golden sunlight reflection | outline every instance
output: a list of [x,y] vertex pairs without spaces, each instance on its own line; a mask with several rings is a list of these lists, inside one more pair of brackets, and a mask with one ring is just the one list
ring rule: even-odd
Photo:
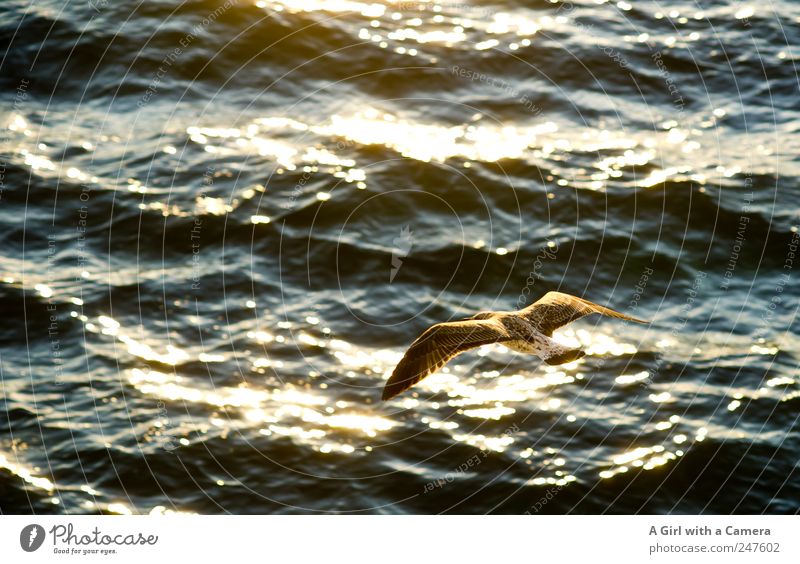
[[[670,451],[661,445],[657,445],[649,447],[638,447],[615,456],[611,460],[612,467],[600,472],[599,476],[605,480],[619,474],[627,472],[632,468],[640,468],[646,470],[651,470],[664,465],[675,460],[685,453],[681,450]],[[685,441],[674,441],[678,444]]]
[[649,394],[648,398],[652,401],[656,403],[664,403],[672,401],[672,395],[668,392],[664,392]]
[[[97,317],[97,324],[90,322],[85,315],[78,315],[79,319],[84,322],[87,331],[115,337],[119,341],[127,346],[128,353],[143,360],[174,366],[187,361],[191,359],[191,355],[186,351],[172,344],[167,344],[164,352],[158,352],[151,345],[144,342],[141,338],[137,339],[127,333],[118,321],[109,316],[101,315]],[[199,361],[207,363],[225,361],[224,356],[202,352],[197,355]]]
[[[338,435],[354,433],[372,438],[394,427],[395,421],[368,413],[361,413],[347,407],[347,403],[337,402],[336,407],[342,406],[342,412],[331,406],[321,409],[330,403],[327,397],[287,386],[281,389],[265,390],[253,389],[244,385],[239,387],[221,386],[207,389],[181,376],[150,370],[132,369],[128,381],[140,392],[167,400],[206,404],[215,407],[240,408],[242,420],[259,426],[264,425],[259,431],[262,435],[289,437],[301,443],[306,443],[323,452],[328,451],[352,452],[347,444],[329,440],[330,431],[339,431]],[[218,426],[226,425],[226,421],[215,417],[213,422]]]
[[[538,362],[528,369],[527,359],[500,345],[486,345],[470,355],[464,355],[418,383],[411,391],[388,404],[420,414],[419,421],[428,428],[447,435],[452,440],[487,452],[510,453],[525,463],[552,469],[551,475],[532,478],[529,485],[566,484],[577,479],[563,467],[569,464],[568,457],[548,447],[535,450],[510,430],[520,412],[552,413],[574,424],[578,418],[564,411],[564,400],[553,393],[559,388],[584,379],[580,368],[585,359],[559,366],[547,366]],[[359,456],[373,452],[373,442],[403,424],[390,414],[385,416],[373,405],[362,405],[330,395],[330,382],[319,382],[318,387],[301,387],[288,383],[277,387],[248,384],[214,386],[211,382],[166,371],[135,368],[128,371],[128,383],[143,394],[168,402],[206,405],[221,410],[209,416],[207,428],[216,428],[224,440],[231,429],[250,429],[269,440],[288,440],[324,455]],[[374,379],[378,387],[389,375],[402,356],[403,350],[371,348],[330,336],[330,331],[316,314],[276,323],[272,331],[252,330],[245,334],[254,344],[267,348],[276,343],[292,343],[334,360],[342,377]],[[602,480],[634,470],[652,471],[680,458],[691,445],[707,439],[708,427],[686,431],[678,414],[651,420],[646,429],[664,435],[659,444],[632,447],[612,455],[597,471]],[[128,346],[128,352],[138,358],[175,366],[192,357],[207,363],[230,360],[223,354],[199,353],[167,345],[166,352],[158,352],[142,338],[133,339],[120,322],[105,314],[92,319],[80,316],[90,330],[114,338]],[[580,346],[592,356],[617,356],[635,354],[639,349],[621,335],[578,328],[559,331],[554,338],[570,346]],[[747,402],[765,398],[787,401],[798,395],[796,378],[781,376],[768,379],[757,390],[731,389],[725,406],[730,413],[743,409]],[[666,405],[679,400],[674,395],[696,392],[673,386],[654,390],[647,397],[655,404]],[[633,386],[649,381],[649,372],[643,371],[617,375],[613,383],[618,386]],[[284,363],[267,357],[250,357],[254,372],[268,366],[278,370]],[[42,488],[53,488],[47,479],[35,477],[32,472],[16,468],[12,471]],[[505,368],[487,370],[479,368],[483,360],[505,363]],[[506,431],[487,432],[478,424],[498,422]],[[159,425],[157,434],[142,436],[146,441],[169,430]],[[180,444],[192,444],[187,436],[179,436]],[[0,466],[11,467],[3,457]],[[321,373],[309,374],[316,380]]]
[[106,508],[109,513],[120,515],[133,515],[133,510],[125,504],[120,502],[115,502],[107,505]]
[[40,470],[37,468],[30,469],[24,465],[10,459],[8,455],[0,453],[0,469],[5,470],[18,477],[35,488],[51,493],[55,490],[55,485],[48,479],[34,474]]
[[[356,185],[360,188],[367,178],[365,171],[356,167],[357,163],[353,159],[339,156],[329,149],[311,146],[306,146],[304,142],[294,142],[290,139],[276,139],[278,134],[285,136],[287,132],[315,132],[319,129],[291,119],[276,117],[261,118],[243,128],[218,128],[191,126],[186,130],[191,141],[215,152],[226,153],[238,153],[245,151],[274,159],[281,168],[278,172],[280,174],[287,170],[293,171],[301,167],[304,173],[322,172]],[[236,207],[227,204],[222,200],[210,198],[198,199],[198,212],[218,215],[231,211]],[[246,199],[253,197],[253,193],[247,191],[242,195]]]
[[254,3],[259,7],[266,8],[270,8],[276,11],[303,12],[352,12],[367,17],[375,17],[382,16],[388,8],[384,5],[376,2],[362,2],[351,0],[291,0],[281,1],[259,0]]
[[630,343],[624,342],[612,335],[601,333],[596,330],[591,331],[584,329],[566,329],[555,334],[554,339],[561,343],[571,347],[582,347],[588,356],[612,356],[633,355],[638,351],[637,347]]
[[[368,441],[388,432],[400,423],[376,412],[373,406],[356,406],[350,401],[337,401],[329,394],[329,382],[320,382],[316,389],[301,388],[287,383],[278,388],[249,385],[219,386],[177,373],[135,367],[128,372],[128,382],[141,393],[167,401],[199,404],[226,410],[226,416],[215,414],[209,419],[212,426],[224,429],[232,427],[251,427],[263,436],[291,440],[324,454],[367,452]],[[477,354],[463,356],[423,380],[411,392],[390,402],[405,409],[418,410],[422,407],[420,397],[438,394],[436,400],[424,402],[424,425],[450,435],[452,439],[481,449],[502,452],[514,443],[514,437],[508,433],[497,435],[469,431],[472,424],[459,425],[459,421],[510,421],[520,408],[559,413],[562,409],[562,400],[552,395],[552,390],[584,378],[579,369],[583,360],[560,366],[548,366],[535,362],[532,369],[512,370],[516,360],[526,367],[529,361],[500,345],[488,345],[478,349]],[[330,338],[330,332],[315,315],[307,315],[302,319],[277,323],[273,331],[251,330],[245,334],[254,344],[264,347],[291,342],[302,348],[312,348],[335,362],[344,378],[386,379],[402,356],[403,350],[368,348],[337,338]],[[80,315],[89,330],[112,337],[126,345],[129,353],[137,358],[175,366],[195,358],[206,363],[227,361],[226,356],[167,345],[161,353],[144,338],[131,336],[122,324],[108,315],[100,315],[92,322]],[[572,346],[582,346],[589,354],[615,356],[635,353],[637,348],[616,335],[578,329],[561,331],[555,338]],[[284,363],[268,355],[250,357],[252,371],[262,374],[267,367],[281,371]],[[505,370],[480,370],[475,367],[482,357],[490,357],[508,364]],[[646,379],[647,372],[617,376],[617,384],[632,384]],[[650,395],[653,401],[665,401]]]
[[498,47],[514,50],[530,46],[532,37],[540,30],[559,24],[566,24],[569,19],[563,16],[532,18],[528,13],[520,11],[508,12],[493,10],[487,12],[485,7],[463,3],[457,4],[423,0],[416,2],[374,2],[350,0],[258,0],[254,3],[260,8],[292,13],[325,12],[363,18],[364,26],[359,29],[358,38],[384,49],[391,47],[395,53],[416,56],[418,47],[433,43],[450,48],[458,47],[482,50]]
[[[441,162],[453,158],[465,159],[465,168],[471,161],[492,162],[504,159],[526,159],[538,164],[545,159],[557,186],[597,191],[606,189],[606,182],[613,181],[620,185],[646,188],[659,186],[666,182],[687,181],[704,185],[712,175],[729,178],[741,173],[740,165],[708,164],[700,171],[694,153],[701,149],[704,134],[715,131],[717,122],[727,114],[718,107],[703,120],[679,125],[675,120],[664,121],[657,130],[636,132],[606,129],[601,123],[596,127],[560,126],[552,121],[541,121],[531,124],[484,123],[482,114],[476,114],[469,123],[457,125],[420,122],[367,106],[349,113],[336,114],[317,124],[308,124],[288,117],[270,116],[257,119],[243,127],[202,127],[194,124],[186,128],[188,140],[203,150],[225,156],[257,154],[273,160],[278,166],[277,175],[300,169],[306,174],[319,172],[330,175],[357,189],[366,189],[368,182],[367,174],[352,157],[338,154],[357,145],[380,145],[416,160]],[[265,190],[263,186],[248,187],[231,200],[205,196],[198,197],[193,206],[159,199],[138,202],[139,208],[165,216],[224,215],[235,211],[242,202]],[[44,145],[30,148],[20,148],[19,153],[30,168],[42,176],[55,176],[108,188],[113,185],[75,167],[62,167],[38,152]],[[508,28],[510,33],[527,34],[540,24],[526,24],[517,18],[495,14],[484,33],[490,35]],[[564,168],[565,153],[598,153],[598,158],[590,168]],[[396,31],[388,33],[399,41],[423,38],[427,34],[413,26],[413,33]],[[126,190],[148,195],[152,189],[133,177],[127,181]],[[269,224],[272,218],[261,213],[247,216],[253,225]],[[12,119],[9,129],[19,131],[27,124],[18,116]],[[326,201],[334,195],[329,191],[316,192],[317,200]],[[652,166],[645,177],[635,173],[636,168]],[[173,144],[162,149],[171,155],[178,151]],[[462,21],[452,29],[466,29],[468,22]],[[489,40],[475,44],[478,48],[490,46]],[[324,148],[323,143],[336,144],[335,148]],[[83,146],[94,148],[91,143],[84,142]]]
[[[708,174],[695,171],[695,160],[688,155],[701,148],[700,138],[714,125],[680,128],[675,120],[664,122],[659,130],[648,132],[615,131],[599,127],[560,127],[550,120],[531,124],[503,124],[484,122],[482,114],[476,114],[469,123],[455,125],[416,121],[371,106],[348,113],[335,114],[318,124],[308,124],[291,118],[276,116],[260,118],[241,128],[188,127],[190,140],[219,152],[257,154],[273,159],[279,166],[278,175],[302,167],[304,172],[324,172],[362,189],[366,187],[367,175],[354,159],[337,154],[343,150],[341,139],[348,140],[350,146],[381,145],[406,157],[426,162],[442,162],[454,158],[465,159],[465,167],[472,161],[493,162],[503,159],[527,159],[536,162],[547,159],[557,185],[596,191],[604,190],[609,180],[632,187],[653,187],[669,181],[690,180],[701,185],[706,183]],[[563,168],[564,154],[573,152],[601,154],[589,169]],[[741,171],[735,167],[718,167],[717,172],[729,177]],[[635,170],[648,165],[654,166],[643,179]],[[337,143],[337,149],[320,147],[319,143]],[[330,199],[331,193],[319,192],[320,199]],[[212,209],[224,209],[224,202]]]
[[324,171],[349,183],[357,183],[366,181],[366,173],[357,167],[354,160],[341,157],[326,149],[304,148],[302,144],[294,145],[288,140],[276,140],[274,136],[288,131],[310,132],[329,139],[343,138],[361,145],[382,145],[397,151],[404,156],[423,161],[442,161],[454,157],[491,162],[505,158],[521,158],[543,133],[552,133],[558,129],[553,122],[547,122],[534,126],[465,125],[453,126],[416,123],[372,108],[349,115],[333,115],[327,123],[310,125],[286,118],[273,117],[260,119],[242,130],[216,130],[196,142],[205,143],[233,143],[234,147],[274,158],[278,164],[289,170],[295,170],[297,166],[324,167]]
[[500,405],[488,408],[480,408],[463,410],[463,414],[468,417],[483,419],[487,419],[498,420],[505,416],[512,415],[516,410],[512,408]]
[[527,485],[541,486],[548,485],[564,486],[569,483],[577,481],[577,477],[573,475],[560,475],[557,477],[537,477],[528,481]]
[[404,156],[422,161],[442,161],[454,157],[491,162],[506,158],[521,158],[542,133],[552,133],[557,129],[554,123],[546,122],[537,126],[522,126],[474,125],[449,126],[415,123],[371,108],[350,116],[333,115],[329,124],[315,128],[319,133],[335,137],[342,137],[363,145],[383,145],[395,150]]
[[[457,422],[447,417],[448,410],[443,410],[441,416],[433,415],[446,406],[465,418],[483,421],[499,421],[510,418],[518,411],[516,406],[525,405],[544,412],[559,412],[563,401],[550,395],[547,390],[570,384],[584,377],[577,371],[580,361],[556,367],[536,364],[532,373],[515,372],[507,368],[504,373],[496,370],[482,371],[474,368],[475,358],[464,355],[419,382],[408,394],[392,401],[405,409],[418,409],[421,404],[419,397],[434,394],[444,394],[444,401],[428,401],[425,406],[428,410],[421,421],[431,428],[444,431],[457,441],[486,450],[503,452],[515,441],[509,434],[494,436],[463,431]],[[328,341],[326,346],[348,375],[354,370],[382,375],[385,380],[403,355],[401,350],[363,348],[340,339]],[[636,353],[637,348],[617,337],[589,331],[564,331],[560,338],[584,347],[596,355],[619,355]],[[486,345],[477,351],[477,357],[494,356],[512,362],[517,356],[509,357],[512,353],[502,345]],[[298,332],[300,343],[317,344],[317,338],[307,338],[303,332]],[[639,374],[629,377],[637,382],[645,377]],[[301,409],[295,415],[308,419]]]
[[649,376],[649,372],[645,371],[640,372],[632,375],[620,375],[615,378],[616,383],[624,385],[636,383],[641,382],[647,380]]
[[206,404],[219,407],[257,407],[271,397],[266,392],[245,388],[221,387],[210,390],[205,390],[184,384],[185,380],[183,377],[151,370],[142,370],[137,368],[130,371],[129,381],[132,385],[143,393],[156,396],[173,401],[181,401]]
[[[225,410],[225,415],[215,414],[208,419],[212,426],[223,429],[250,427],[262,436],[277,440],[290,440],[320,453],[346,455],[371,452],[370,441],[392,430],[400,422],[379,414],[370,406],[357,407],[350,401],[337,401],[327,394],[328,383],[320,384],[317,391],[286,384],[281,387],[219,386],[177,374],[150,369],[134,368],[128,372],[128,383],[142,393],[165,401],[201,404]],[[391,402],[406,409],[420,410],[420,396],[436,394],[442,397],[425,403],[421,421],[430,428],[447,434],[454,440],[485,451],[506,452],[517,440],[512,432],[494,434],[469,430],[473,426],[463,421],[510,421],[522,406],[542,412],[562,412],[562,400],[552,395],[552,390],[584,378],[578,369],[582,361],[560,366],[536,365],[530,372],[509,370],[482,370],[474,368],[483,356],[512,363],[519,357],[501,345],[486,345],[471,358],[464,356],[420,382],[410,393]],[[299,321],[276,324],[275,332],[257,330],[247,331],[247,338],[263,346],[291,340],[301,347],[313,347],[337,362],[346,377],[366,376],[387,378],[402,355],[402,350],[374,349],[356,345],[345,340],[328,338],[318,316],[308,315]],[[616,455],[600,473],[601,478],[608,478],[633,468],[654,469],[682,455],[686,443],[704,440],[706,431],[698,431],[694,436],[674,431],[681,418],[675,415],[652,424],[655,430],[666,434],[671,448],[661,445],[634,448]],[[189,350],[167,345],[165,353],[159,353],[140,339],[132,338],[118,321],[107,315],[99,315],[93,323],[81,316],[97,333],[110,336],[127,345],[129,353],[136,357],[174,366],[194,356]],[[577,328],[559,332],[555,337],[566,345],[583,347],[589,354],[603,356],[634,354],[638,348],[619,336]],[[616,385],[633,385],[647,380],[648,372],[641,372],[616,376]],[[558,468],[564,457],[552,457],[556,475],[544,479],[567,484],[571,475]],[[796,384],[793,378],[767,380],[764,390],[775,390]],[[262,366],[280,367],[282,362],[258,357],[252,359],[254,370]],[[674,400],[668,391],[650,393],[650,401],[664,403]],[[205,362],[223,362],[225,356],[201,352],[196,358]],[[737,410],[745,395],[736,391],[727,409]],[[528,459],[534,452],[524,448],[518,451],[521,459]]]
[[510,435],[494,436],[486,436],[482,434],[452,434],[453,439],[478,448],[482,450],[487,450],[497,452],[503,452],[514,443],[514,439]]

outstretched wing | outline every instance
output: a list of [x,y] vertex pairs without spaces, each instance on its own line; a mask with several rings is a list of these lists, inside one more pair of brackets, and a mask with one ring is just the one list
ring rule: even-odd
[[511,340],[502,324],[492,319],[485,320],[469,320],[436,324],[428,329],[414,341],[394,370],[383,390],[382,399],[387,400],[406,390],[428,375],[443,367],[448,361],[460,353],[485,344]]
[[610,309],[581,298],[558,292],[549,292],[539,300],[520,312],[543,333],[548,336],[552,336],[553,331],[573,321],[588,315],[596,313],[612,317],[640,323],[648,323],[648,322]]

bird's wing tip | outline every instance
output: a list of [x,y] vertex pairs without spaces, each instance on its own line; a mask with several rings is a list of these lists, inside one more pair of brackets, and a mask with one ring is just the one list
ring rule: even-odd
[[384,387],[381,394],[381,401],[387,401],[395,397],[407,389],[407,387],[405,388],[399,387],[395,385],[391,385],[391,382],[388,382]]

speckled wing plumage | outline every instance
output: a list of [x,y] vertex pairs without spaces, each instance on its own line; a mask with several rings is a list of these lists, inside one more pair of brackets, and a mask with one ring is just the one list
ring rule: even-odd
[[615,311],[578,297],[558,292],[548,292],[541,299],[519,312],[541,332],[548,336],[552,336],[553,331],[573,321],[594,313],[641,323],[648,322]]
[[511,336],[502,324],[492,319],[484,320],[468,320],[436,324],[428,329],[411,345],[387,382],[383,390],[382,399],[387,400],[406,390],[428,375],[443,367],[448,361],[460,353],[482,345],[510,340]]

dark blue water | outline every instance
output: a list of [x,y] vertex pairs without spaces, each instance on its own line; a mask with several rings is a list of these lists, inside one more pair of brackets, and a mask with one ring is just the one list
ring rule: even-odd
[[[800,5],[790,0],[761,2],[389,2],[367,0],[87,2],[5,0],[0,7],[0,157],[0,312],[0,509],[3,513],[298,512],[441,513],[798,513],[800,471],[797,285],[800,266],[800,95],[797,69]],[[428,325],[489,309],[515,309],[556,288],[654,321],[646,327],[590,317],[561,330],[557,339],[586,348],[586,358],[557,368],[494,345],[463,355],[404,395],[381,404],[381,386],[410,342]]]

